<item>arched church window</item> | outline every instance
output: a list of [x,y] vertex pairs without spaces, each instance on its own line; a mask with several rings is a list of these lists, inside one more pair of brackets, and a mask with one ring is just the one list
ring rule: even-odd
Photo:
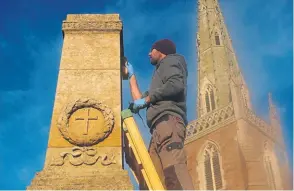
[[221,169],[219,157],[219,153],[217,149],[216,150],[216,146],[210,143],[206,148],[204,152],[204,170],[206,185],[206,189],[209,190],[217,190],[222,189],[223,185]]
[[215,43],[216,45],[220,45],[220,38],[218,33],[216,31],[215,34]]
[[205,92],[205,99],[206,107],[206,111],[209,112],[215,109],[216,109],[215,99],[214,92],[212,86],[208,86],[208,87]]
[[229,102],[232,102],[232,98],[231,91],[229,88]]

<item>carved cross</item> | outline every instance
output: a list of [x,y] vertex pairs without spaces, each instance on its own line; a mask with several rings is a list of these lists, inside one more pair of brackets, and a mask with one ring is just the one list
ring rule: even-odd
[[88,109],[87,110],[88,113],[86,118],[83,118],[79,117],[75,119],[78,120],[85,120],[86,122],[86,127],[85,127],[83,135],[87,135],[88,134],[89,126],[89,121],[92,120],[98,120],[98,116],[97,115],[94,119],[94,117],[90,117],[90,108]]

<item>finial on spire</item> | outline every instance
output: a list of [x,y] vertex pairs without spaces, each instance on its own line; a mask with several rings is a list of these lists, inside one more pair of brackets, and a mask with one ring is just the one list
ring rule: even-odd
[[272,93],[270,91],[268,94],[268,101],[269,107],[268,105],[270,113],[274,112],[273,111],[274,108],[275,110],[275,107],[273,103],[272,97]]
[[269,108],[274,108],[275,106],[272,99],[272,93],[270,92],[269,91],[268,96]]

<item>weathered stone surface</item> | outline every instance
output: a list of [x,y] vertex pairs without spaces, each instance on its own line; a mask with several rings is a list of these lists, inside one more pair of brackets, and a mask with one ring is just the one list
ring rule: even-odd
[[27,189],[66,190],[128,190],[133,189],[127,171],[123,170],[122,143],[121,118],[121,98],[122,94],[121,85],[121,52],[122,54],[121,34],[122,24],[117,14],[111,15],[103,15],[88,14],[84,15],[68,15],[67,20],[63,22],[64,40],[60,65],[51,125],[44,169],[36,175],[30,185]]
[[78,100],[87,98],[95,100],[104,104],[112,110],[114,114],[114,126],[112,132],[104,141],[99,143],[97,146],[103,146],[107,145],[114,146],[121,146],[121,122],[120,118],[121,104],[121,88],[120,65],[120,35],[111,33],[99,34],[94,34],[88,33],[85,38],[81,34],[75,33],[77,34],[65,35],[57,87],[50,134],[49,139],[49,147],[57,147],[72,146],[61,134],[58,127],[58,122],[61,116],[66,112],[66,108],[69,104]]
[[120,61],[120,37],[119,33],[99,33],[80,31],[82,32],[70,33],[65,35],[64,40],[62,58],[60,68],[62,70],[71,69],[69,70],[76,69],[91,70],[93,73],[93,70],[105,70],[120,69],[120,65],[116,64]]
[[71,14],[67,16],[67,20],[63,22],[63,23],[62,27],[64,32],[71,31],[80,31],[84,30],[99,31],[113,31],[120,32],[122,28],[122,24],[119,18],[119,14],[108,14],[104,15],[100,14],[79,14],[73,15],[75,14]]
[[104,21],[102,22],[111,21],[119,21],[120,23],[120,19],[119,14],[68,14],[66,18],[66,21],[74,22],[89,21]]
[[27,188],[27,190],[130,190],[134,189],[130,182],[127,171],[115,169],[107,170],[100,170],[102,169],[96,170],[91,169],[89,170],[81,169],[77,169],[65,170],[61,168],[45,168],[44,170],[36,174],[36,176],[31,183]]

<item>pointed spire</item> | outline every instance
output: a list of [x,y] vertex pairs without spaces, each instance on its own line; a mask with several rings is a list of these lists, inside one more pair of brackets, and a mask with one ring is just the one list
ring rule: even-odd
[[[207,108],[206,105],[211,104],[206,101],[204,96],[208,87],[213,87],[214,94],[212,102],[216,104],[216,109],[228,105],[231,101],[231,91],[230,82],[234,80],[234,83],[243,88],[242,92],[246,99],[246,105],[250,108],[249,92],[241,74],[236,57],[228,31],[226,26],[224,20],[218,0],[198,0],[198,29],[196,43],[197,41],[198,73],[198,89],[202,94],[197,95],[202,97],[197,99],[202,103],[199,104],[203,108]],[[198,118],[212,110],[209,109],[204,109],[197,108]]]

